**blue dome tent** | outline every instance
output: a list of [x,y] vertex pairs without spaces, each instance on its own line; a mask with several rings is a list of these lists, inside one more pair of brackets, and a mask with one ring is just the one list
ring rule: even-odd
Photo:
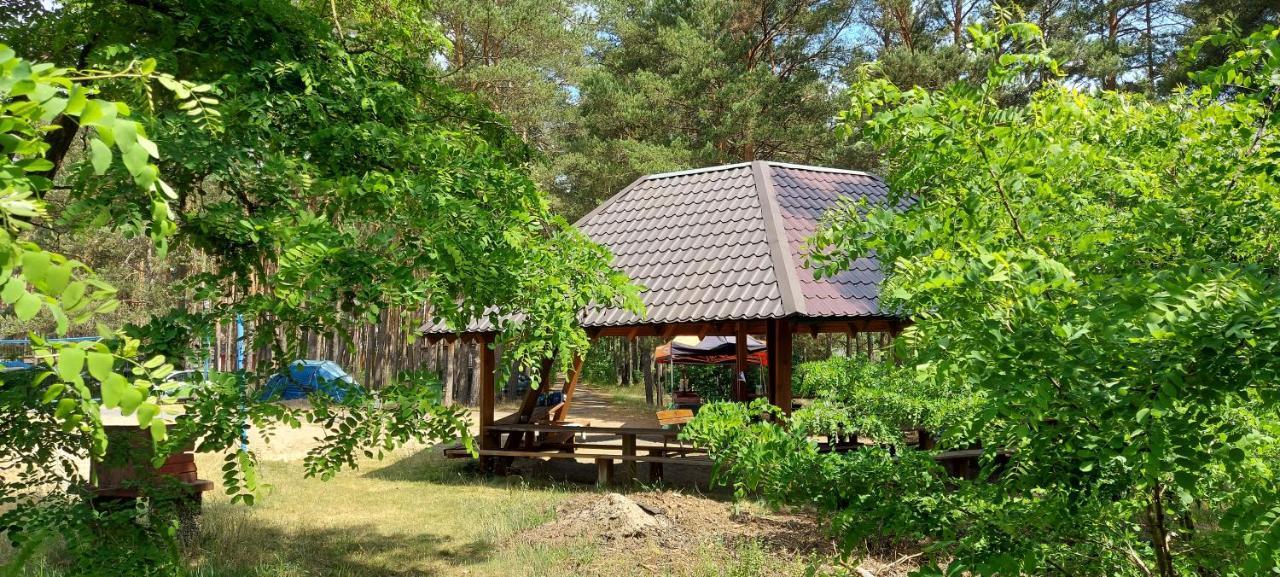
[[335,401],[342,402],[348,394],[359,394],[360,388],[353,378],[335,363],[331,361],[313,360],[299,360],[290,364],[287,373],[277,374],[271,377],[263,388],[259,398],[263,400],[291,400],[304,398],[315,391],[326,395]]

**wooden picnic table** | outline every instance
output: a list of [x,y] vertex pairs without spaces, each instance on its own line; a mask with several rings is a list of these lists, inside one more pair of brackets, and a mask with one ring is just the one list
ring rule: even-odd
[[[528,457],[535,458],[594,459],[597,465],[598,483],[607,484],[612,481],[614,460],[622,463],[624,478],[629,480],[635,477],[637,462],[649,463],[651,479],[661,478],[663,463],[674,463],[701,465],[710,465],[711,461],[704,456],[690,454],[703,452],[699,449],[679,447],[653,446],[639,446],[637,441],[645,437],[656,437],[663,440],[678,438],[679,431],[653,427],[612,427],[566,424],[515,424],[497,423],[485,427],[485,432],[526,433],[568,432],[613,435],[620,438],[622,444],[616,448],[621,454],[589,453],[576,452],[571,453],[530,450],[480,450],[481,456]],[[615,446],[598,444],[578,447],[602,450],[614,450]],[[638,454],[638,448],[648,449],[648,455]],[[666,453],[675,453],[683,456],[669,457]]]
[[654,427],[612,427],[588,425],[576,425],[571,423],[557,424],[516,424],[496,423],[485,428],[490,431],[505,432],[578,432],[638,437],[643,436],[652,436],[666,438],[675,438],[679,435],[679,431]]

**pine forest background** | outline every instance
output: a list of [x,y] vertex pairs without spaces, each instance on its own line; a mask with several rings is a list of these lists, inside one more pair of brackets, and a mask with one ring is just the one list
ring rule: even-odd
[[[969,24],[1006,18],[1037,23],[1072,85],[1162,95],[1180,89],[1189,71],[1222,59],[1223,55],[1207,49],[1193,63],[1179,56],[1196,38],[1222,25],[1250,31],[1280,20],[1280,5],[1272,0],[646,0],[569,1],[565,0],[418,1],[422,21],[439,26],[452,46],[429,55],[435,74],[500,112],[527,144],[527,168],[551,195],[555,210],[571,223],[640,175],[759,159],[877,171],[878,158],[834,131],[834,116],[848,105],[842,91],[864,63],[877,62],[880,73],[899,86],[935,88],[985,68],[963,54]],[[212,265],[205,256],[185,249],[158,260],[147,241],[92,227],[69,232],[44,231],[41,245],[86,262],[120,290],[122,305],[107,324],[144,323],[156,311],[211,305],[192,300],[182,281]],[[428,343],[411,335],[426,317],[423,311],[383,311],[378,325],[363,326],[346,342],[317,335],[306,339],[306,356],[335,360],[362,382],[377,387],[403,371],[428,370],[444,377],[448,399],[471,404],[478,396],[474,346],[457,342]],[[658,338],[602,339],[588,358],[588,379],[621,385],[644,384],[649,402],[661,402],[660,371],[652,362]],[[78,56],[56,43],[50,4],[39,0],[0,0],[0,42],[20,47],[34,61],[76,62]],[[797,340],[797,361],[879,349],[881,335],[802,337]],[[209,338],[210,364],[221,371],[235,367],[235,327],[223,325]],[[0,336],[8,339],[50,332],[49,327],[3,319]],[[266,366],[269,350],[246,350],[248,366]],[[5,358],[23,354],[22,346],[4,345],[0,351]],[[94,334],[94,327],[74,327],[72,333]],[[1011,103],[1027,95],[1006,94]],[[351,8],[336,0],[334,11]]]

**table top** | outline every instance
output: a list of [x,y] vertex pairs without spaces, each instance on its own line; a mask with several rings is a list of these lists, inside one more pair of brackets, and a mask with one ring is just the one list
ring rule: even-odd
[[571,423],[555,424],[496,424],[487,427],[488,430],[507,432],[576,432],[612,434],[623,436],[632,435],[648,435],[670,437],[674,438],[680,434],[678,430],[649,427],[610,427],[583,425],[576,425]]

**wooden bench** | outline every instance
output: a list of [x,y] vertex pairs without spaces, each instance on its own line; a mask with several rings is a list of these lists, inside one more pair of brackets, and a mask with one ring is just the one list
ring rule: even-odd
[[674,409],[659,411],[655,414],[660,426],[667,427],[678,427],[686,424],[694,419],[694,412],[690,409]]

